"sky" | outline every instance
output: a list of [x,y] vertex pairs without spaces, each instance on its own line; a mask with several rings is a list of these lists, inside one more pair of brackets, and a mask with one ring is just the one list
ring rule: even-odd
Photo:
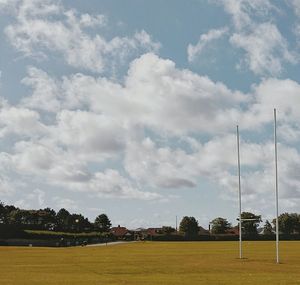
[[300,212],[300,25],[300,0],[294,0],[154,0],[150,1],[142,0],[0,0],[0,200],[6,204],[12,204],[25,209],[53,208],[57,210],[63,207],[73,213],[81,213],[93,221],[98,214],[106,213],[114,225],[122,225],[131,229],[141,227],[175,226],[175,217],[194,216],[202,227],[208,228],[208,222],[217,217],[224,217],[235,225],[238,214],[238,193],[236,125],[239,125],[241,142],[242,210],[260,214],[264,220],[275,218],[275,178],[273,132],[273,108],[277,109],[278,137],[279,212]]

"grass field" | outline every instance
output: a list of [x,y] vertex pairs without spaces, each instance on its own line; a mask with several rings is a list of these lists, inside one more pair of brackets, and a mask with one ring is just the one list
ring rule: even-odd
[[282,264],[275,264],[275,242],[244,242],[244,249],[245,259],[238,260],[238,242],[232,242],[154,242],[136,243],[122,244],[111,246],[98,247],[50,248],[0,247],[0,285],[6,285],[10,284],[31,285],[35,284],[44,285],[51,284],[55,285],[64,284],[76,285],[111,284],[176,284],[180,285],[189,284],[254,284],[258,285],[279,284],[300,284],[300,242],[282,242],[280,247]]

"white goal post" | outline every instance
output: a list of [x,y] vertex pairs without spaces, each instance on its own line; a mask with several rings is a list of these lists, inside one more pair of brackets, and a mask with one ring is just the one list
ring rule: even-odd
[[[242,214],[241,191],[241,178],[240,155],[240,144],[239,127],[238,124],[236,128],[237,144],[237,151],[238,173],[238,195],[239,199],[238,203],[239,209],[239,218],[237,219],[239,222],[239,258],[241,259],[243,258],[242,243],[242,221],[255,221],[258,219],[242,219],[241,214]],[[278,175],[277,152],[277,125],[276,110],[274,107],[274,137],[275,171],[275,194],[276,216],[276,263],[279,263],[279,231],[278,214],[279,216],[278,207]]]

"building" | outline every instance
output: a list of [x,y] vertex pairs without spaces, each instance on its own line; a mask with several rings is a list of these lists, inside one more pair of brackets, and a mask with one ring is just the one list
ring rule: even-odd
[[119,224],[118,227],[112,227],[110,231],[113,236],[118,240],[132,240],[134,235],[132,231],[129,230],[125,227],[121,227]]

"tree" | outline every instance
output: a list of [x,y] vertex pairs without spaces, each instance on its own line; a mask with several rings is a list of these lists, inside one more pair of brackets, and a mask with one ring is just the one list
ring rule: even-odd
[[294,227],[294,231],[298,233],[299,235],[300,231],[300,214],[295,213],[291,214],[294,215],[295,226]]
[[8,215],[8,223],[11,224],[18,225],[18,226],[27,224],[29,214],[28,211],[19,209],[15,209],[15,210],[10,211]]
[[267,219],[263,228],[263,234],[265,235],[269,235],[274,234],[273,231],[273,229],[271,224]]
[[91,224],[88,219],[83,216],[84,215],[78,214],[72,214],[70,218],[70,221],[69,226],[70,226],[72,231],[81,232],[85,231],[89,231],[92,227]]
[[[278,218],[279,227],[279,231],[280,231],[285,234],[290,234],[295,232],[299,232],[300,228],[300,218],[299,214],[293,213],[292,214],[286,213],[282,213]],[[276,221],[275,218],[272,222],[275,226],[276,228]]]
[[4,214],[5,212],[3,219],[4,217],[4,224],[8,224],[10,223],[9,216],[12,211],[18,210],[19,209],[12,205],[5,205],[4,208]]
[[190,217],[186,216],[181,220],[179,228],[180,232],[184,233],[187,236],[195,236],[197,235],[199,230],[198,222],[194,217]]
[[242,219],[248,219],[250,220],[242,221],[242,226],[244,234],[249,235],[258,234],[257,229],[261,221],[261,215],[256,215],[252,213],[248,212],[243,212],[241,215]]
[[163,234],[167,234],[167,235],[172,233],[176,231],[175,228],[174,228],[170,226],[163,226],[162,228],[162,232]]
[[56,217],[57,228],[60,230],[69,230],[71,226],[70,227],[71,221],[71,215],[66,209],[62,208],[57,212]]
[[211,232],[214,234],[222,234],[226,233],[227,230],[231,228],[231,224],[226,219],[219,217],[211,221]]
[[6,210],[4,205],[0,200],[0,224],[3,223],[5,223],[7,218],[6,217]]
[[111,227],[111,222],[106,214],[102,214],[98,216],[97,216],[94,223],[95,227],[102,232],[108,232]]

